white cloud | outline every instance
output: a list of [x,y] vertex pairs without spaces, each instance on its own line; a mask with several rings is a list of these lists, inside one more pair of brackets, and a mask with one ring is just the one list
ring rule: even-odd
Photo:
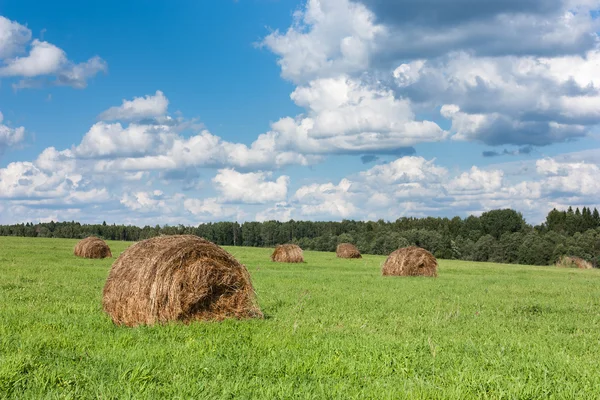
[[468,172],[464,172],[449,182],[446,186],[451,193],[458,193],[462,192],[475,193],[487,193],[494,192],[502,188],[503,184],[503,172],[498,170],[485,171],[473,166]]
[[[26,27],[4,17],[0,16],[0,77],[9,78],[24,78],[12,85],[14,89],[34,88],[48,86],[69,86],[80,89],[87,87],[87,81],[100,72],[106,72],[107,68],[106,62],[97,56],[91,58],[87,61],[78,64],[68,59],[64,50],[51,43],[38,39],[31,40],[31,31]],[[28,44],[30,48],[26,55],[21,55]]]
[[67,221],[81,221],[85,215],[81,209],[65,207],[58,210],[55,208],[37,207],[33,208],[26,205],[16,204],[7,204],[3,210],[0,203],[0,224],[10,224],[23,223],[23,221],[34,222]]
[[[98,56],[94,56],[87,61],[77,64],[69,63],[66,68],[65,68],[58,73],[53,85],[60,86],[69,86],[80,89],[87,87],[87,81],[96,75],[101,72],[107,72],[108,66],[106,62]],[[23,83],[23,81],[16,85],[18,89]]]
[[112,107],[100,114],[98,118],[103,121],[122,120],[129,121],[164,116],[167,112],[169,102],[168,100],[161,91],[157,90],[154,95],[148,95],[144,97],[136,97],[132,100],[126,100],[124,99],[121,106]]
[[324,154],[396,151],[418,143],[441,141],[448,135],[434,122],[417,120],[411,108],[410,100],[396,99],[392,92],[345,77],[339,77],[312,81],[306,86],[299,87],[290,95],[298,105],[308,109],[308,115],[295,118],[283,118],[272,124],[272,131],[258,139],[256,144],[263,140],[272,142],[274,147],[281,151],[290,151],[302,154]]
[[584,56],[538,57],[475,57],[466,53],[453,53],[443,59],[428,60],[424,63],[420,60],[401,65],[395,72],[398,93],[404,94],[423,107],[430,108],[440,106],[442,116],[452,120],[453,138],[458,140],[481,141],[488,144],[545,145],[585,136],[592,127],[600,123],[600,113],[598,109],[600,102],[600,82],[598,78],[600,51],[592,50]]
[[17,76],[28,77],[34,77],[42,75],[48,75],[56,73],[60,70],[67,61],[65,52],[52,44],[35,39],[32,43],[30,52],[27,56],[6,60],[6,66],[0,68],[0,76],[11,77]]
[[[155,95],[138,98],[130,101],[124,100],[121,106],[112,108],[101,114],[102,119],[140,120],[128,124],[97,122],[85,135],[80,144],[73,148],[73,153],[76,157],[84,159],[103,159],[94,166],[98,172],[117,171],[137,172],[142,171],[182,171],[192,168],[210,167],[215,168],[229,167],[247,169],[271,169],[293,164],[298,165],[308,165],[319,161],[320,157],[309,154],[305,155],[293,150],[279,149],[273,134],[262,134],[250,145],[226,141],[204,129],[185,136],[181,135],[183,131],[195,131],[201,127],[193,121],[187,121],[182,118],[175,119],[167,115],[168,99],[158,90]],[[156,118],[148,120],[152,115]]]
[[298,210],[301,216],[308,217],[333,218],[344,218],[352,216],[358,211],[353,202],[355,195],[351,192],[352,182],[344,178],[336,185],[332,183],[307,185],[302,187],[297,190],[293,197],[293,201],[298,204]]
[[410,156],[397,159],[390,163],[376,166],[360,174],[361,179],[371,184],[384,185],[391,185],[401,183],[409,183],[422,182],[437,183],[442,181],[448,173],[445,168],[435,165],[434,160],[427,160],[421,157]]
[[375,39],[385,33],[384,27],[375,23],[375,17],[363,4],[346,0],[308,0],[305,9],[295,13],[293,25],[284,33],[276,31],[265,38],[262,44],[280,57],[278,62],[281,67],[283,77],[299,83],[318,78],[336,76],[340,74],[365,70],[369,66],[370,54],[374,51]]
[[382,38],[378,48],[382,50],[373,58],[387,60],[397,60],[424,56],[435,57],[457,50],[464,50],[479,56],[484,55],[500,56],[507,55],[557,55],[582,53],[593,47],[597,41],[598,22],[593,13],[598,7],[598,1],[577,0],[573,1],[555,0],[497,1],[484,3],[471,0],[462,0],[451,2],[443,0],[405,0],[399,1],[365,0],[377,17],[377,21],[385,26],[389,34]]
[[103,122],[98,122],[87,132],[78,146],[74,148],[74,152],[77,156],[87,158],[111,158],[131,156],[141,156],[159,154],[167,152],[177,138],[176,134],[170,125],[154,125],[132,124],[124,127],[119,123],[110,124]]
[[125,193],[120,200],[120,203],[132,211],[143,213],[154,212],[175,213],[180,206],[182,198],[181,194],[173,197],[167,196],[160,190],[154,190],[150,192],[141,191],[133,193]]
[[34,164],[41,170],[47,173],[58,173],[65,175],[76,172],[76,161],[73,154],[70,150],[57,151],[54,147],[49,147],[44,150],[38,157]]
[[523,212],[530,222],[539,223],[555,204],[595,204],[593,200],[600,195],[600,184],[596,183],[600,168],[595,164],[580,162],[562,162],[555,159],[542,159],[537,161],[535,173],[510,179],[505,176],[504,169],[509,170],[510,165],[497,164],[492,168],[484,169],[474,166],[468,170],[451,174],[444,168],[436,165],[433,160],[426,160],[420,157],[405,157],[388,164],[376,166],[344,180],[338,185],[331,183],[306,185],[300,188],[288,203],[281,203],[258,214],[257,218],[264,220],[280,216],[285,218],[334,219],[346,218],[361,219],[395,219],[401,216],[457,215],[462,216],[498,208],[513,208]]
[[238,207],[225,206],[216,198],[197,199],[193,198],[189,198],[184,201],[185,209],[194,215],[201,218],[201,220],[221,220],[233,218],[239,220],[243,213]]
[[260,211],[256,213],[255,220],[261,222],[273,220],[282,221],[289,221],[292,217],[292,213],[294,210],[293,206],[290,205],[286,202],[278,202],[273,207],[269,207]]
[[44,171],[31,162],[13,162],[4,168],[0,169],[0,197],[12,199],[35,198],[39,199],[48,198],[59,198],[68,195],[72,190],[76,190],[81,180],[81,175],[75,174],[66,174]]
[[600,195],[600,169],[598,165],[581,162],[569,163],[561,163],[551,158],[547,158],[536,161],[537,173],[545,176],[542,187],[544,192],[558,194],[563,196],[568,195],[581,197],[586,196],[593,196],[594,198]]
[[[97,203],[101,203],[109,201],[111,199],[111,195],[106,188],[96,189],[98,188],[92,188],[94,189],[86,190],[73,191],[58,203],[54,203],[62,206],[66,204],[69,205],[87,205]],[[38,201],[36,204],[40,204]]]
[[267,180],[273,175],[269,172],[241,173],[231,169],[221,169],[212,180],[218,190],[221,194],[221,200],[227,202],[238,202],[250,204],[263,204],[271,202],[283,201],[286,199],[289,180],[289,176],[281,176],[274,181]]
[[278,151],[269,143],[258,140],[248,147],[244,144],[228,142],[206,130],[186,138],[178,135],[173,127],[162,125],[130,125],[124,129],[120,124],[112,125],[98,123],[86,136],[76,151],[81,157],[102,157],[110,160],[98,164],[98,170],[143,171],[167,171],[206,167],[213,168],[231,167],[238,168],[257,168],[270,169],[292,164],[307,165],[316,162],[318,158],[287,151]]
[[[304,184],[268,171],[290,165],[308,166],[334,154],[402,154],[418,144],[452,139],[487,143],[541,146],[583,137],[600,124],[600,56],[597,33],[600,20],[590,15],[600,4],[597,0],[546,0],[486,2],[467,0],[448,1],[308,0],[288,30],[270,33],[261,43],[278,57],[282,76],[297,85],[290,99],[305,111],[297,116],[283,117],[271,124],[269,131],[243,143],[231,142],[186,120],[168,116],[169,99],[161,92],[125,100],[103,112],[80,142],[69,150],[46,149],[34,162],[13,163],[0,170],[1,207],[27,216],[26,209],[45,208],[50,216],[61,203],[76,211],[97,203],[119,221],[144,223],[206,221],[244,218],[251,209],[256,220],[286,219],[396,218],[403,215],[459,215],[499,207],[513,207],[537,217],[547,205],[591,201],[599,195],[597,163],[559,157],[531,162],[527,175],[514,176],[507,164],[458,170],[422,157],[404,157],[329,183],[323,176],[318,183]],[[23,80],[13,84],[15,88],[61,85],[83,88],[91,77],[108,68],[99,56],[79,64],[68,59],[65,51],[50,43],[32,37],[28,28],[0,17],[0,75]],[[0,148],[23,141],[23,129],[0,126]],[[188,181],[199,179],[206,167],[219,169],[211,186],[200,189]],[[440,128],[442,117],[452,122],[448,131]]]
[[7,148],[16,145],[20,143],[24,140],[25,136],[25,128],[23,127],[11,128],[6,125],[2,124],[3,120],[3,115],[0,111],[0,154]]
[[11,56],[22,51],[26,45],[31,39],[31,31],[26,27],[8,19],[0,15],[0,60]]
[[[306,116],[283,118],[272,126],[272,133],[278,147],[316,153],[381,152],[395,148],[444,139],[448,135],[433,121],[419,121],[414,117],[412,107],[430,114],[445,105],[454,105],[458,108],[452,115],[453,139],[483,142],[487,144],[543,145],[575,139],[587,135],[591,126],[600,123],[597,49],[600,20],[591,16],[600,6],[597,1],[536,1],[521,5],[511,1],[482,5],[471,0],[464,0],[465,7],[455,7],[436,0],[421,2],[412,1],[388,2],[365,0],[364,4],[347,0],[311,0],[295,15],[293,25],[284,33],[276,31],[266,37],[262,44],[278,55],[283,76],[300,85],[291,96],[293,100],[308,111]],[[386,86],[393,76],[395,94]],[[396,60],[407,60],[395,65]]]

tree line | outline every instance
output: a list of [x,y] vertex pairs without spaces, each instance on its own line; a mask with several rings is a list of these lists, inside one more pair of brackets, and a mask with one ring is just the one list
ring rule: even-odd
[[143,227],[108,224],[83,224],[76,222],[29,223],[10,225],[0,225],[0,236],[46,237],[55,238],[84,238],[92,234],[108,240],[137,241],[161,235],[191,234],[203,237],[219,245],[232,246],[273,247],[278,244],[294,243],[306,250],[335,251],[337,244],[347,242],[354,243],[363,254],[387,255],[398,248],[413,245],[425,248],[439,258],[502,263],[515,263],[531,265],[551,265],[562,255],[577,256],[589,261],[597,268],[600,264],[600,215],[597,209],[584,208],[582,210],[570,208],[566,211],[553,210],[549,212],[544,223],[536,226],[528,225],[521,213],[510,209],[492,210],[477,216],[447,218],[437,217],[416,218],[405,217],[392,221],[364,221],[344,220],[340,222],[286,221],[246,222],[221,222],[201,224],[197,226],[147,226]]

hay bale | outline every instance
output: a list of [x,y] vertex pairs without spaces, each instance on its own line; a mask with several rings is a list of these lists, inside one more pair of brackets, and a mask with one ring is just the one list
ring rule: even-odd
[[352,244],[348,243],[343,243],[338,245],[336,251],[337,258],[355,259],[362,258],[362,257],[357,247]]
[[108,245],[101,239],[93,236],[91,236],[78,242],[74,249],[74,255],[79,257],[95,259],[106,258],[111,258],[112,254],[110,249]]
[[135,244],[122,253],[113,265],[103,290],[103,308],[110,316],[115,324],[128,326],[147,325],[172,321],[189,322],[195,320],[221,320],[227,318],[261,318],[262,314],[258,306],[248,270],[231,255],[220,247],[202,238],[190,235],[155,237]]
[[271,256],[271,260],[275,262],[294,263],[304,263],[303,253],[302,249],[298,246],[293,244],[285,244],[283,245],[278,245]]
[[591,269],[593,268],[593,265],[589,262],[581,258],[577,257],[565,256],[561,256],[555,265],[558,267],[568,268]]
[[385,276],[420,276],[437,277],[437,272],[438,264],[436,258],[429,252],[421,248],[413,246],[399,249],[391,253],[383,265],[381,273]]

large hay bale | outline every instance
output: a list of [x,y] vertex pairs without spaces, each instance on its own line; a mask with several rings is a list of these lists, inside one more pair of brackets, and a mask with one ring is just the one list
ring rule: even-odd
[[385,276],[420,276],[437,277],[437,272],[438,264],[436,259],[431,253],[424,249],[415,246],[398,249],[389,255],[382,268],[382,274]]
[[581,258],[577,257],[566,256],[562,256],[556,263],[556,267],[571,268],[588,269],[592,269],[593,265],[589,262]]
[[275,262],[294,263],[304,263],[303,253],[302,249],[298,246],[293,244],[285,244],[283,245],[278,245],[271,256],[271,260]]
[[337,258],[355,259],[362,258],[362,257],[357,247],[352,244],[348,243],[343,243],[338,245],[336,251]]
[[113,256],[109,247],[102,239],[92,236],[89,237],[78,242],[74,249],[74,255],[79,257],[96,259],[105,258],[109,258]]
[[176,321],[189,322],[195,320],[221,320],[225,318],[243,318],[262,317],[248,271],[245,266],[241,264],[230,254],[218,246],[202,238],[190,235],[156,237],[135,244],[122,253],[113,265],[103,290],[103,308],[111,317],[115,324],[129,326],[146,325]]

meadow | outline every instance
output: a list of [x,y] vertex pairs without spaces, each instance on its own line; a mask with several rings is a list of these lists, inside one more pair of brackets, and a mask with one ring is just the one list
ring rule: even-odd
[[[116,327],[101,309],[102,289],[113,259],[85,260],[71,255],[77,240],[0,237],[0,398],[95,398],[102,399],[155,398],[183,399],[278,398],[400,399],[405,398],[574,399],[599,398],[600,387],[600,270],[581,270],[440,260],[439,278],[381,277],[380,268],[384,256],[367,256],[359,260],[339,260],[331,253],[305,251],[305,265],[276,264],[268,260],[272,249],[225,247],[249,268],[265,320],[207,322],[133,328]],[[109,242],[116,258],[131,242]]]

